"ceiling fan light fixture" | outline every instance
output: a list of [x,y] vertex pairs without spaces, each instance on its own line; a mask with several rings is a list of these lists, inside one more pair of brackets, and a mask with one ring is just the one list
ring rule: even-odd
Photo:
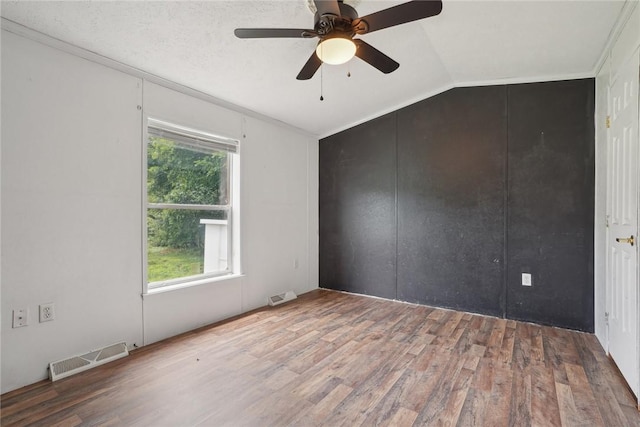
[[318,45],[316,49],[316,53],[319,59],[324,63],[335,65],[344,64],[354,57],[356,52],[356,45],[350,38],[338,37],[333,37],[322,40]]

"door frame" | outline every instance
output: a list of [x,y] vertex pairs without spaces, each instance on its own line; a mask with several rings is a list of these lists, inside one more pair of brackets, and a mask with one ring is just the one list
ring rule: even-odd
[[[608,153],[611,135],[608,125],[609,117],[611,113],[611,89],[619,71],[611,69],[611,63],[606,72],[608,78],[606,82],[606,104],[605,109],[598,101],[598,87],[596,87],[596,111],[595,118],[596,156],[595,221],[595,232],[594,281],[604,280],[604,313],[599,313],[598,289],[594,286],[594,301],[595,305],[594,310],[596,334],[609,357],[610,341],[608,314],[610,310],[610,293],[608,277],[609,271],[609,254],[608,250],[610,237],[609,228],[608,203],[609,193],[608,183],[610,175]],[[636,315],[640,322],[640,250],[636,250],[636,299],[635,303]],[[640,373],[640,328],[637,328],[636,349],[638,356],[636,363],[636,372]],[[640,58],[640,46],[637,46],[621,65],[627,64],[634,56]],[[598,330],[598,315],[604,315],[605,326],[604,337]],[[636,136],[640,145],[640,105],[639,106],[636,121]],[[630,388],[634,388],[639,391],[636,397],[638,409],[640,410],[640,378],[639,383]],[[640,239],[640,203],[638,203],[638,230],[636,239]],[[636,91],[640,85],[640,66],[639,68]],[[636,180],[640,189],[640,168]],[[640,146],[636,162],[640,163]],[[640,104],[640,95],[637,100]],[[605,129],[604,135],[601,129]]]

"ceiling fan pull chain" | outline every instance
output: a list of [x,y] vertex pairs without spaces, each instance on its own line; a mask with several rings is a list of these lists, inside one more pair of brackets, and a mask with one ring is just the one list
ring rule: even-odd
[[320,68],[321,73],[320,84],[321,88],[320,93],[320,101],[322,101],[324,100],[323,93],[323,68],[321,64],[321,70]]
[[[323,65],[321,62],[320,69],[320,75],[321,73],[320,82],[321,89],[320,92],[320,101],[322,101],[324,100],[323,93]],[[321,50],[323,49],[321,44],[320,46]]]

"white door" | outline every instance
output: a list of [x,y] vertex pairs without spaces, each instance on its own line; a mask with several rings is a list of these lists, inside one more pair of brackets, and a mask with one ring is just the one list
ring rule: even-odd
[[610,93],[611,102],[607,165],[608,171],[607,211],[609,224],[607,239],[607,311],[609,315],[609,351],[634,393],[638,396],[640,361],[638,351],[638,254],[638,169],[638,105],[639,57],[637,53],[616,72]]

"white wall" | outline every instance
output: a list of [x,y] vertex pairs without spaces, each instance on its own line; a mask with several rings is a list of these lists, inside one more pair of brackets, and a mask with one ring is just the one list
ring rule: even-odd
[[[2,31],[2,63],[1,244],[1,390],[5,392],[45,378],[47,363],[125,339],[130,346],[153,342],[266,304],[267,296],[290,289],[302,293],[317,287],[318,238],[317,181],[317,139],[279,124],[246,115],[155,85],[133,76]],[[241,225],[242,277],[141,297],[143,289],[143,247],[142,140],[143,120],[146,114],[241,139]],[[12,330],[11,317],[13,308],[30,308],[30,325]],[[56,318],[53,322],[37,323],[38,303],[55,302]]]
[[[317,183],[318,163],[307,162],[309,156],[317,158],[317,143],[300,144],[290,138],[281,129],[270,124],[247,118],[245,124],[245,138],[242,153],[242,169],[249,176],[242,189],[243,234],[261,237],[243,245],[243,270],[246,275],[244,282],[243,309],[248,310],[264,305],[266,297],[291,289],[299,294],[308,290],[303,284],[310,283],[317,288],[317,224],[311,230],[313,219],[318,217],[317,201],[318,187]],[[309,277],[312,268],[316,272]],[[316,239],[310,243],[313,234]]]
[[[45,378],[47,362],[122,340],[132,343],[142,343],[142,311],[140,293],[141,261],[140,180],[141,151],[140,144],[141,115],[136,106],[141,104],[142,86],[138,79],[59,52],[5,32],[2,37],[2,255],[2,392]],[[54,322],[38,323],[38,303],[55,302],[56,318]],[[12,330],[12,311],[15,307],[30,309],[29,326]]]
[[608,113],[608,88],[615,76],[614,74],[631,55],[637,54],[640,46],[640,7],[637,2],[631,2],[626,6],[634,8],[626,21],[605,53],[605,60],[596,77],[596,113],[595,117],[596,141],[596,178],[595,201],[594,284],[594,301],[595,333],[605,351],[608,347],[607,326],[605,320],[605,314],[607,305],[606,296],[606,213],[607,131],[605,125],[605,119]]

